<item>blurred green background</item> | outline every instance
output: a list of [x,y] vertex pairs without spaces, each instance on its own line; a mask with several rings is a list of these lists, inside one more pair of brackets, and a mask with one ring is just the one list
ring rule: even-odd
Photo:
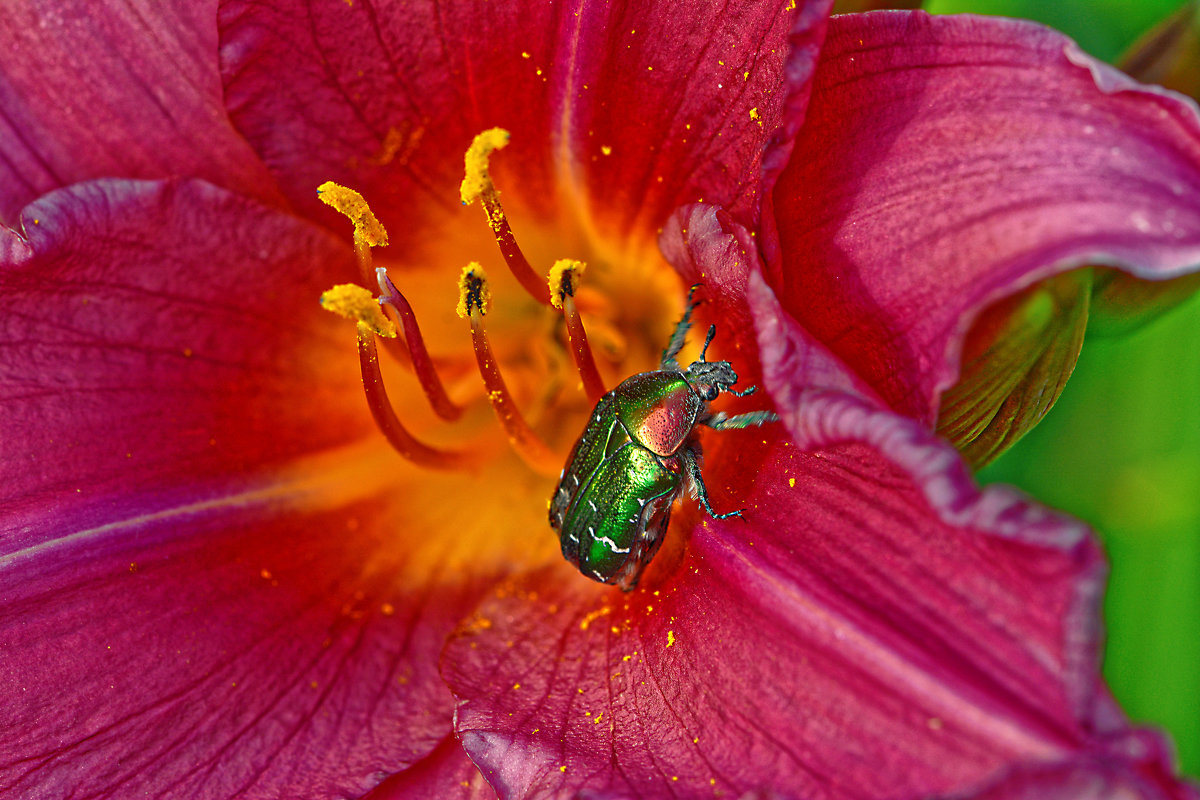
[[[1104,608],[1108,633],[1104,671],[1116,696],[1132,719],[1161,726],[1172,734],[1185,773],[1200,777],[1200,296],[1195,298],[1136,332],[1117,339],[1088,335],[1078,365],[1061,398],[1042,424],[980,475],[980,481],[1013,483],[1047,503],[1086,519],[1097,529],[1113,564]],[[1068,33],[1094,56],[1112,62],[1142,33],[1184,3],[1179,0],[930,0],[924,6],[933,13],[985,13],[1034,19]]]

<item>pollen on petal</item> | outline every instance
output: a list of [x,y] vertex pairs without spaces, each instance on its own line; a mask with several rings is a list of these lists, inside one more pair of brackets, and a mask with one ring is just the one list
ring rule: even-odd
[[460,187],[460,194],[463,205],[469,205],[479,198],[484,191],[492,186],[488,170],[489,158],[494,151],[503,148],[509,143],[510,135],[508,131],[498,127],[486,130],[476,136],[465,155],[465,175]]
[[321,304],[325,309],[355,322],[378,335],[394,339],[397,335],[396,327],[382,312],[376,299],[367,289],[355,284],[338,284],[320,295]]
[[491,297],[486,274],[482,266],[477,262],[472,262],[462,269],[459,281],[459,299],[456,308],[457,315],[461,318],[468,318],[475,309],[482,315],[486,315],[490,307]]
[[386,230],[376,218],[364,198],[358,192],[328,180],[317,188],[318,196],[322,201],[350,219],[354,227],[356,239],[360,238],[370,246],[385,246],[389,243]]
[[551,303],[555,308],[562,309],[565,296],[574,296],[575,291],[578,287],[578,280],[586,269],[586,264],[581,261],[569,259],[559,259],[552,267],[548,275],[548,281]]

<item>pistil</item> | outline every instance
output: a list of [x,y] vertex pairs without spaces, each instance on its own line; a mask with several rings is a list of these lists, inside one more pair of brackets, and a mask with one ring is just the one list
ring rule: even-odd
[[529,426],[517,407],[501,375],[487,337],[483,319],[490,307],[490,292],[484,271],[478,263],[472,262],[462,270],[459,285],[459,302],[456,310],[460,317],[469,319],[475,356],[490,402],[514,449],[528,466],[543,475],[552,476],[558,473],[561,462]]
[[543,303],[550,303],[541,279],[532,268],[517,244],[506,216],[499,201],[499,195],[489,174],[489,164],[490,154],[508,145],[510,134],[505,129],[493,128],[476,135],[465,156],[465,175],[460,187],[461,200],[465,206],[479,200],[483,206],[491,229],[510,270],[527,292],[535,299]]
[[584,262],[562,258],[553,265],[549,275],[549,285],[551,304],[562,310],[573,358],[580,375],[586,395],[594,405],[605,393],[604,384],[598,372],[582,321],[574,300],[574,293],[585,268]]

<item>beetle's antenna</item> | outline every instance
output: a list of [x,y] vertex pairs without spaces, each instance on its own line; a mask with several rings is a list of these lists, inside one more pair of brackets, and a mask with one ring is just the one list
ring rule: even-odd
[[743,391],[738,391],[731,388],[724,390],[728,393],[737,397],[745,397],[754,394],[758,389],[756,385],[752,385]]
[[707,350],[714,338],[716,333],[716,326],[711,324],[707,333],[705,343],[700,354],[699,361],[704,362],[706,361],[706,354]]

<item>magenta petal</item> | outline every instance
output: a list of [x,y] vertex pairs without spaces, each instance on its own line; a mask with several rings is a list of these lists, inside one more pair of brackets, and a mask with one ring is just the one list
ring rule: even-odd
[[[292,3],[227,2],[220,8],[222,68],[232,117],[298,206],[320,214],[311,190],[328,178],[362,190],[382,219],[409,219],[414,232],[457,210],[463,155],[474,134],[496,125],[512,131],[512,145],[495,159],[495,172],[506,202],[551,219],[571,219],[588,232],[651,232],[682,202],[703,198],[748,213],[757,209],[762,150],[782,120],[786,100],[782,74],[792,16],[773,0],[728,7],[699,2],[580,3],[565,7],[543,1],[481,5],[476,2],[309,4],[299,13]],[[829,0],[800,2],[805,27],[818,42]],[[475,212],[460,218],[478,224]]]
[[[893,798],[962,797],[1034,784],[1021,776],[1041,770],[1044,787],[1111,786],[1139,798],[1192,797],[1171,773],[1156,736],[1130,731],[1098,675],[1098,603],[1106,567],[1085,525],[1032,503],[1006,487],[977,490],[957,453],[920,423],[881,408],[835,358],[790,318],[759,275],[748,236],[709,207],[684,208],[663,234],[664,250],[685,275],[699,272],[716,287],[742,287],[717,315],[757,333],[763,384],[783,418],[783,427],[709,436],[706,473],[715,504],[739,497],[746,519],[694,523],[685,542],[669,542],[635,593],[626,595],[580,581],[567,565],[555,565],[497,589],[443,652],[442,671],[459,701],[455,726],[473,760],[503,798],[592,796],[649,798],[725,794],[821,798]],[[685,507],[680,530],[698,518]]]
[[[1085,756],[1054,763],[1028,764],[1015,767],[981,789],[938,798],[936,800],[1111,800],[1115,798],[1140,798],[1144,800],[1196,800],[1200,793],[1194,785],[1181,785],[1165,772],[1171,757],[1156,736],[1138,731],[1129,738],[1136,742],[1141,769],[1132,769],[1130,763],[1105,756]],[[1156,775],[1156,766],[1165,770]]]
[[22,207],[44,193],[79,181],[108,176],[151,178],[191,175],[262,198],[276,197],[272,181],[257,158],[227,120],[216,60],[215,1],[143,4],[117,0],[67,4],[53,1],[6,3],[0,8],[0,153],[0,221],[11,222]]
[[472,596],[439,588],[436,575],[399,582],[395,565],[379,559],[397,528],[356,522],[379,517],[379,502],[351,499],[314,504],[312,496],[328,489],[317,476],[307,484],[266,492],[233,494],[85,531],[59,519],[60,539],[0,558],[0,647],[5,655],[0,684],[0,783],[12,797],[339,797],[360,795],[386,776],[421,759],[449,734],[452,702],[435,669],[437,651]]
[[[668,221],[660,238],[660,246],[665,256],[687,282],[704,284],[706,291],[699,313],[722,323],[722,342],[726,336],[737,340],[737,349],[745,348],[757,353],[762,363],[782,364],[781,371],[809,386],[846,391],[860,397],[877,399],[870,386],[844,366],[821,344],[796,333],[796,323],[782,310],[770,289],[763,282],[756,238],[714,206],[693,204],[679,209]],[[760,379],[748,370],[762,365],[738,360],[739,375],[749,384]]]
[[373,427],[361,400],[352,329],[319,306],[319,294],[336,280],[353,278],[356,268],[348,247],[317,227],[200,182],[164,183],[101,181],[57,191],[25,209],[22,219],[25,235],[2,230],[0,285],[6,310],[0,325],[0,438],[7,454],[0,462],[0,500],[10,532],[4,551],[28,547],[57,532],[53,523],[68,519],[82,528],[125,515],[127,502],[141,514],[175,503],[164,487],[200,487],[208,481],[272,467],[355,440]]
[[496,794],[468,757],[457,737],[448,734],[428,755],[402,772],[391,775],[367,795],[362,800],[428,800],[433,797],[439,800],[495,800]]
[[[964,791],[994,779],[1014,764],[1056,762],[1095,752],[1124,763],[1131,774],[1154,768],[1111,752],[1096,709],[1110,709],[1097,681],[1097,602],[1105,569],[1085,527],[1001,490],[976,492],[953,451],[912,422],[884,412],[865,420],[845,396],[822,403],[816,411],[843,435],[843,442],[809,454],[778,438],[758,449],[745,439],[724,449],[717,476],[757,472],[745,522],[709,522],[693,527],[682,562],[671,576],[628,597],[573,580],[568,567],[543,571],[492,596],[443,655],[443,672],[458,698],[457,728],[471,757],[504,798],[566,796],[582,789],[641,798],[761,789],[804,798],[918,798]],[[844,422],[862,420],[857,438]]]
[[940,393],[956,380],[961,340],[973,315],[990,302],[1057,271],[1089,262],[1120,265],[1147,279],[1166,279],[1200,264],[1200,119],[1195,104],[1177,95],[1140,86],[1085,55],[1061,35],[1028,23],[987,18],[928,16],[918,11],[837,17],[831,22],[805,124],[774,196],[783,257],[772,260],[770,276],[786,309],[878,390],[895,410],[933,423]]
[[319,307],[320,291],[357,270],[345,244],[313,225],[202,182],[100,181],[54,192],[25,209],[23,232],[2,231],[0,285],[7,302],[0,333],[3,543],[0,552],[0,783],[13,797],[358,797],[392,773],[429,761],[451,734],[452,699],[436,671],[436,657],[453,627],[476,603],[487,578],[459,573],[447,584],[447,540],[433,540],[417,527],[396,459],[378,440],[362,401],[352,326]]

